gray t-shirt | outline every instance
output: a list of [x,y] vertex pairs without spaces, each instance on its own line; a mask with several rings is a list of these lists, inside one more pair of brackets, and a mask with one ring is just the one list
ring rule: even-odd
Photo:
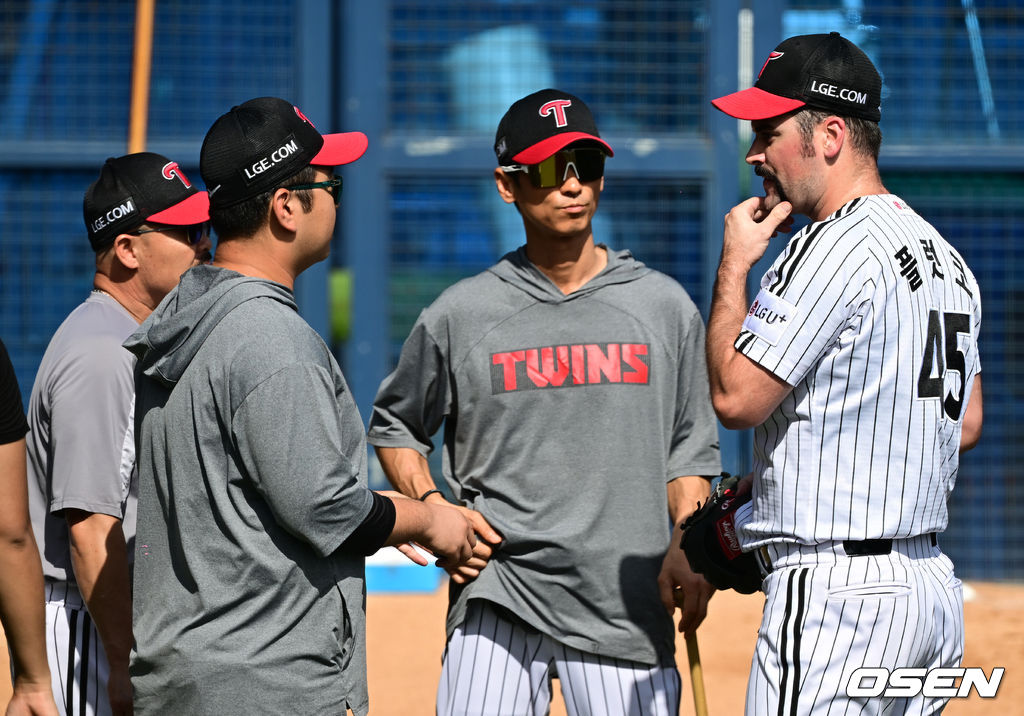
[[366,486],[366,450],[363,424],[336,361],[319,335],[298,315],[292,293],[281,285],[210,266],[191,269],[125,345],[138,355],[136,420],[139,450],[140,515],[134,586],[134,649],[130,668],[137,716],[163,714],[344,713],[346,706],[359,715],[367,713],[363,558],[337,549],[369,512],[373,498]]
[[29,401],[27,447],[28,492],[30,515],[46,579],[75,583],[70,554],[68,527],[62,511],[69,508],[121,518],[131,563],[135,533],[137,488],[134,476],[135,454],[132,415],[134,406],[133,357],[121,344],[139,325],[126,309],[109,295],[95,291],[66,318],[49,343],[38,370]]
[[542,632],[582,651],[652,664],[674,650],[673,626],[659,601],[656,579],[670,539],[666,484],[676,476],[717,474],[721,471],[715,418],[710,402],[704,351],[704,326],[694,305],[679,283],[633,259],[628,252],[608,252],[608,267],[579,290],[566,297],[518,250],[486,272],[455,284],[422,312],[404,346],[398,366],[379,388],[368,438],[376,446],[413,448],[425,454],[432,448],[430,438],[444,422],[443,474],[458,501],[480,512],[506,539],[479,577],[463,589],[452,584],[448,634],[463,620],[467,599],[482,598],[500,604]]

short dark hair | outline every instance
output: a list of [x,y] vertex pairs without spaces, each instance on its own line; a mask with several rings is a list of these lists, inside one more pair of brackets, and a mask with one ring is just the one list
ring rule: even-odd
[[[304,168],[294,175],[282,181],[278,187],[230,206],[224,207],[210,207],[210,223],[219,240],[229,240],[233,238],[253,237],[268,220],[268,210],[271,198],[278,188],[296,184],[314,183],[316,176],[316,169],[311,165]],[[311,190],[296,190],[296,194],[304,211],[309,212],[312,206],[312,197]]]
[[849,131],[851,144],[854,150],[861,154],[870,156],[877,162],[883,137],[878,123],[867,119],[841,116],[836,113],[808,107],[796,112],[796,118],[801,131],[805,152],[810,150],[810,146],[813,129],[825,119],[830,116],[840,116],[844,121]]

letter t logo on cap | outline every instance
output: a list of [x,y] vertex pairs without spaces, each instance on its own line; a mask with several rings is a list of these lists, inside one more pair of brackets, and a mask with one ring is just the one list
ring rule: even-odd
[[772,51],[769,55],[758,74],[758,78],[760,78],[768,64],[772,61],[781,58],[785,53],[776,51]]
[[539,115],[544,117],[554,114],[557,127],[564,127],[568,124],[565,111],[565,108],[571,106],[572,102],[566,99],[560,99],[556,100],[552,100],[542,105],[539,109]]
[[297,116],[301,118],[305,122],[315,129],[315,125],[310,121],[298,107],[293,105],[293,108]]
[[170,180],[176,178],[181,181],[186,188],[190,188],[193,186],[180,168],[177,162],[172,161],[165,164],[162,169],[162,175],[165,179]]

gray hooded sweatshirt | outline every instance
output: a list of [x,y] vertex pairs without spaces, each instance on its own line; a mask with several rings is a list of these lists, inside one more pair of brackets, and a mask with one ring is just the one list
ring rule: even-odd
[[505,539],[479,577],[462,588],[452,584],[448,634],[464,620],[468,599],[484,599],[502,606],[538,630],[581,651],[653,664],[671,658],[674,648],[673,626],[660,602],[656,580],[670,537],[666,482],[683,475],[717,475],[721,469],[715,417],[710,402],[704,350],[704,326],[693,302],[677,282],[634,259],[627,251],[608,251],[607,268],[578,290],[566,296],[529,261],[522,247],[483,273],[455,284],[422,312],[402,350],[398,366],[379,388],[368,438],[376,446],[413,448],[425,454],[433,448],[430,437],[444,423],[443,475],[459,502],[480,512]]
[[346,706],[359,715],[368,713],[365,671],[363,558],[337,549],[366,516],[373,502],[366,485],[366,451],[363,425],[339,367],[319,335],[298,315],[291,291],[278,284],[208,265],[192,269],[124,345],[136,355],[136,427],[140,492],[134,592],[134,637],[131,668],[136,714],[344,713]]

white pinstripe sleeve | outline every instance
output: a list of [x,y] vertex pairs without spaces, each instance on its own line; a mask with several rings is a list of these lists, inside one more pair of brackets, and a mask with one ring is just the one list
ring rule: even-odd
[[[796,385],[846,333],[856,331],[864,311],[869,310],[881,264],[866,246],[865,234],[859,220],[841,222],[850,211],[842,211],[837,217],[809,226],[794,238],[762,279],[760,291],[751,306],[735,344],[738,350],[791,385]],[[851,211],[859,202],[854,200],[847,208]]]

